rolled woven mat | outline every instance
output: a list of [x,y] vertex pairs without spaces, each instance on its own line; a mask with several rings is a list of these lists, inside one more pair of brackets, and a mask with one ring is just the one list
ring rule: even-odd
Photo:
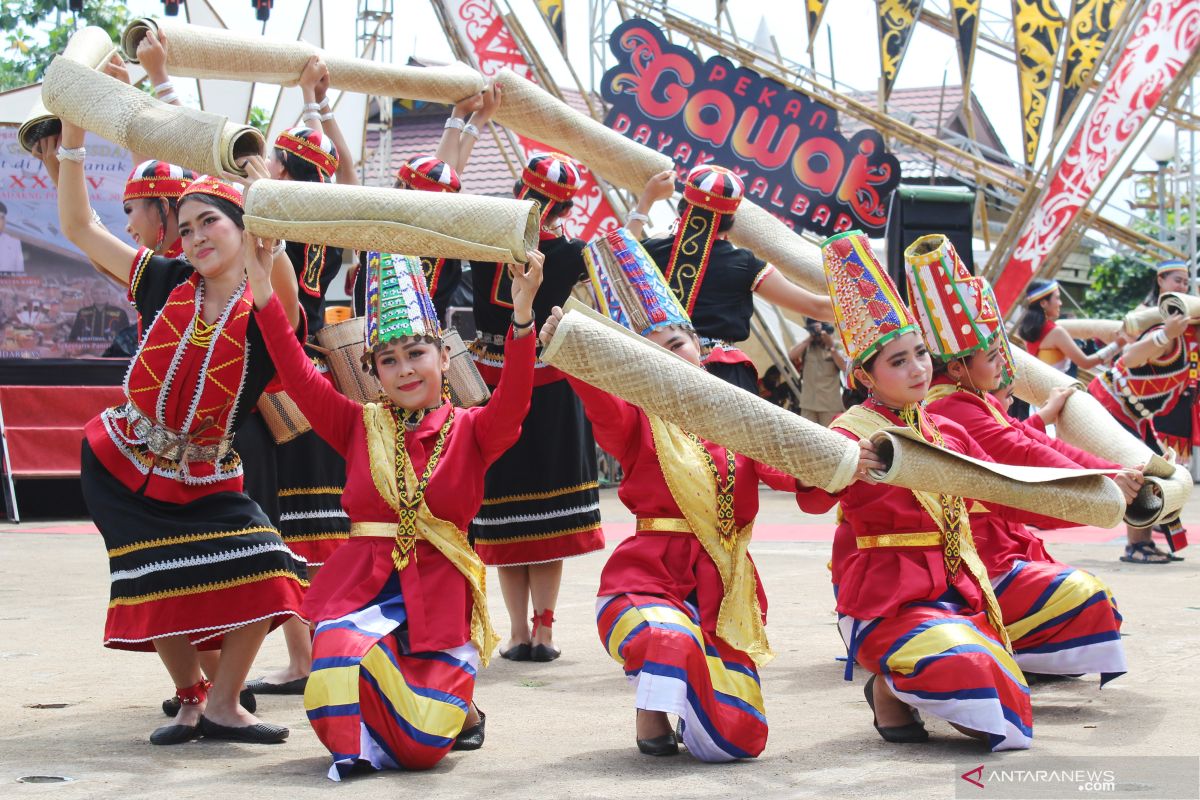
[[[62,57],[79,63],[91,69],[100,69],[117,50],[108,33],[102,29],[94,26],[88,26],[74,33],[62,53]],[[39,96],[19,129],[18,136],[21,147],[27,152],[31,152],[36,142],[45,137],[55,135],[61,132],[61,122],[58,117],[47,110]]]
[[1200,318],[1200,297],[1188,294],[1172,292],[1162,294],[1159,300],[1159,310],[1164,316],[1170,313],[1183,315],[1189,318]]
[[734,217],[734,223],[727,236],[735,244],[753,251],[757,257],[773,265],[794,282],[821,296],[827,292],[822,255],[818,245],[805,239],[763,208],[744,198]]
[[279,40],[239,34],[233,31],[154,18],[141,18],[129,23],[122,36],[122,48],[129,60],[134,61],[138,44],[149,30],[166,32],[169,43],[167,69],[171,74],[189,77],[250,81],[286,86],[296,85],[307,61],[312,55],[321,54],[329,69],[330,85],[338,89],[374,95],[453,104],[482,90],[485,82],[478,72],[461,63],[435,67],[420,67],[382,63],[332,55],[304,42]]
[[1158,308],[1138,308],[1127,313],[1122,322],[1123,329],[1127,336],[1136,337],[1150,328],[1162,322],[1162,311]]
[[263,392],[256,406],[277,444],[284,444],[311,430],[311,425],[293,400],[286,392],[271,393]]
[[45,74],[42,90],[43,103],[52,113],[129,150],[188,168],[202,174],[220,175],[224,171],[246,175],[235,162],[243,156],[263,153],[264,136],[253,127],[230,123],[225,117],[191,108],[166,104],[131,86],[73,61],[57,56]]
[[806,484],[837,492],[852,481],[860,448],[850,440],[712,376],[676,356],[599,315],[572,299],[551,343],[542,353],[543,360],[571,375],[611,393],[690,432],[791,474]]
[[1123,329],[1123,322],[1119,320],[1095,319],[1063,319],[1058,321],[1057,326],[1065,330],[1072,339],[1095,339],[1110,344]]
[[442,332],[442,338],[450,353],[450,360],[446,375],[451,395],[451,399],[455,406],[470,407],[481,405],[490,398],[491,393],[457,330],[452,328]]
[[526,262],[526,251],[537,248],[539,223],[532,201],[446,193],[403,191],[388,188],[292,181],[260,180],[252,184],[245,195],[245,224],[248,231],[260,236],[368,251],[420,254],[450,258],[517,263]]
[[877,453],[888,469],[872,471],[872,476],[884,483],[911,489],[938,492],[1021,509],[1079,524],[1110,528],[1121,523],[1125,510],[1124,496],[1114,482],[1105,477],[1105,470],[1078,470],[1015,466],[982,461],[949,451],[927,442],[912,430],[896,427],[881,430],[871,437]]

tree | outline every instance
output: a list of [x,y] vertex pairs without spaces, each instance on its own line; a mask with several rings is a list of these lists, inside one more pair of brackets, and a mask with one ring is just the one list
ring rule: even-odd
[[80,15],[67,11],[67,0],[0,0],[0,29],[5,32],[6,47],[0,58],[0,92],[38,82],[52,58],[63,50],[76,29],[89,25],[103,28],[117,42],[130,18],[129,13],[124,4],[115,0],[87,0],[84,10]]
[[1095,318],[1121,319],[1148,295],[1154,280],[1154,271],[1142,261],[1127,255],[1114,255],[1093,266],[1089,275],[1091,284],[1085,292],[1082,305],[1089,316]]

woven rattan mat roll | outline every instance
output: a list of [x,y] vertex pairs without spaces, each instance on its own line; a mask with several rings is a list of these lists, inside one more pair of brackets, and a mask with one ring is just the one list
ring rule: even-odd
[[757,257],[773,265],[794,282],[823,297],[827,291],[822,256],[819,246],[805,239],[767,211],[750,201],[744,199],[735,214],[733,226],[728,235],[733,244],[752,250]]
[[1127,313],[1123,320],[1122,326],[1124,331],[1128,336],[1135,337],[1152,327],[1162,323],[1162,312],[1157,308],[1138,308]]
[[572,299],[550,345],[542,353],[543,360],[575,377],[599,387],[693,433],[800,478],[803,483],[837,492],[851,481],[857,465],[859,447],[850,440],[712,376],[599,315]]
[[[98,69],[105,64],[117,49],[107,32],[95,26],[88,26],[73,34],[61,56],[92,69]],[[46,109],[39,96],[19,129],[18,136],[22,148],[30,153],[35,143],[45,136],[55,135],[61,132],[61,123],[58,117],[52,114]]]
[[1159,310],[1164,316],[1169,313],[1180,314],[1192,319],[1200,318],[1200,297],[1183,293],[1172,292],[1161,295],[1159,302]]
[[931,445],[910,429],[896,427],[881,430],[872,437],[878,453],[888,468],[884,472],[874,471],[873,477],[891,485],[964,497],[1030,511],[1079,524],[1110,528],[1120,524],[1125,510],[1125,502],[1120,489],[1099,470],[1078,470],[1012,466],[981,461]]
[[344,90],[374,95],[452,104],[480,91],[485,83],[479,73],[461,63],[435,67],[420,67],[382,63],[332,55],[304,42],[274,40],[262,37],[242,35],[232,31],[153,18],[142,18],[129,23],[122,37],[122,48],[131,61],[141,40],[150,29],[166,32],[169,43],[167,69],[172,75],[257,82],[287,86],[296,85],[307,60],[314,54],[321,54],[329,68],[331,86]]
[[670,157],[631,140],[573,108],[526,79],[507,69],[502,69],[496,77],[505,97],[496,112],[496,121],[513,131],[537,140],[580,161],[607,181],[636,194],[641,192],[649,178],[660,172],[674,168],[674,162]]
[[238,157],[263,153],[264,139],[260,132],[249,126],[232,124],[224,117],[190,108],[166,104],[118,80],[60,56],[55,58],[45,76],[42,89],[43,102],[51,112],[114,143],[146,156],[186,167],[203,174],[219,175],[224,171],[245,174],[234,162]]
[[1092,319],[1064,319],[1058,321],[1057,326],[1065,330],[1072,339],[1094,339],[1109,343],[1113,341],[1123,328],[1122,320]]
[[248,189],[245,201],[245,228],[259,236],[369,251],[412,253],[450,258],[523,263],[527,252],[538,247],[538,221],[532,201],[446,193],[400,191],[390,188],[355,186],[292,181],[259,180]]

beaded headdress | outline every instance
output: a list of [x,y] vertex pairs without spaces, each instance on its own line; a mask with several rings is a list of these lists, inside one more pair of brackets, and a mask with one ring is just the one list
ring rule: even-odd
[[673,245],[664,272],[668,284],[682,303],[688,314],[693,312],[710,260],[712,247],[717,238],[722,217],[736,212],[744,193],[743,183],[733,171],[715,165],[705,164],[693,168],[688,174],[683,188],[684,208],[676,228]]
[[433,340],[442,337],[437,314],[429,294],[419,258],[371,251],[367,253],[367,273],[364,364],[370,364],[373,349],[395,340],[415,337]]
[[203,194],[220,198],[232,203],[239,208],[244,208],[244,200],[242,184],[234,184],[209,175],[201,175],[189,184],[180,195],[180,202],[192,195]]
[[529,159],[522,171],[520,188],[516,194],[516,199],[529,199],[535,201],[539,207],[541,224],[544,226],[552,206],[557,202],[565,202],[571,200],[582,186],[582,180],[579,166],[569,157],[560,153],[539,153]]
[[894,284],[876,258],[864,233],[856,230],[835,235],[821,244],[828,292],[831,298],[837,326],[847,355],[854,366],[861,366],[888,342],[906,333],[918,331],[918,327],[900,298]]
[[197,176],[192,170],[163,161],[147,160],[133,168],[125,184],[123,200],[150,198],[178,199],[186,188]]
[[1031,305],[1048,297],[1056,290],[1060,288],[1057,280],[1039,280],[1031,283],[1026,292],[1025,300],[1026,304]]
[[317,170],[321,181],[326,181],[338,170],[339,158],[331,139],[322,133],[305,127],[296,127],[279,134],[273,146],[291,154],[314,166]]
[[583,253],[598,309],[616,322],[644,336],[656,330],[672,326],[693,330],[692,324],[678,299],[669,288],[654,261],[637,240],[623,227],[590,241]]
[[1189,265],[1185,260],[1169,260],[1163,261],[1156,265],[1155,269],[1156,275],[1162,275],[1170,272],[1177,271],[1189,272]]

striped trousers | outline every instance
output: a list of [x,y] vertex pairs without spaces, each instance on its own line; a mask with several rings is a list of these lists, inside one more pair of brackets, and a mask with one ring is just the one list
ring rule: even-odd
[[471,643],[441,651],[412,653],[408,650],[405,606],[397,577],[393,576],[373,603],[341,618],[323,621],[317,627],[313,645],[313,663],[304,698],[306,712],[315,732],[334,758],[327,777],[338,781],[361,762],[375,769],[423,770],[433,767],[449,751],[466,718],[472,697],[480,657]]
[[602,645],[636,685],[636,708],[678,715],[681,721],[683,743],[694,757],[707,762],[720,762],[759,756],[766,744],[768,730],[757,670],[748,656],[701,629],[698,612],[693,605],[657,595],[621,594],[597,598],[597,626]]

